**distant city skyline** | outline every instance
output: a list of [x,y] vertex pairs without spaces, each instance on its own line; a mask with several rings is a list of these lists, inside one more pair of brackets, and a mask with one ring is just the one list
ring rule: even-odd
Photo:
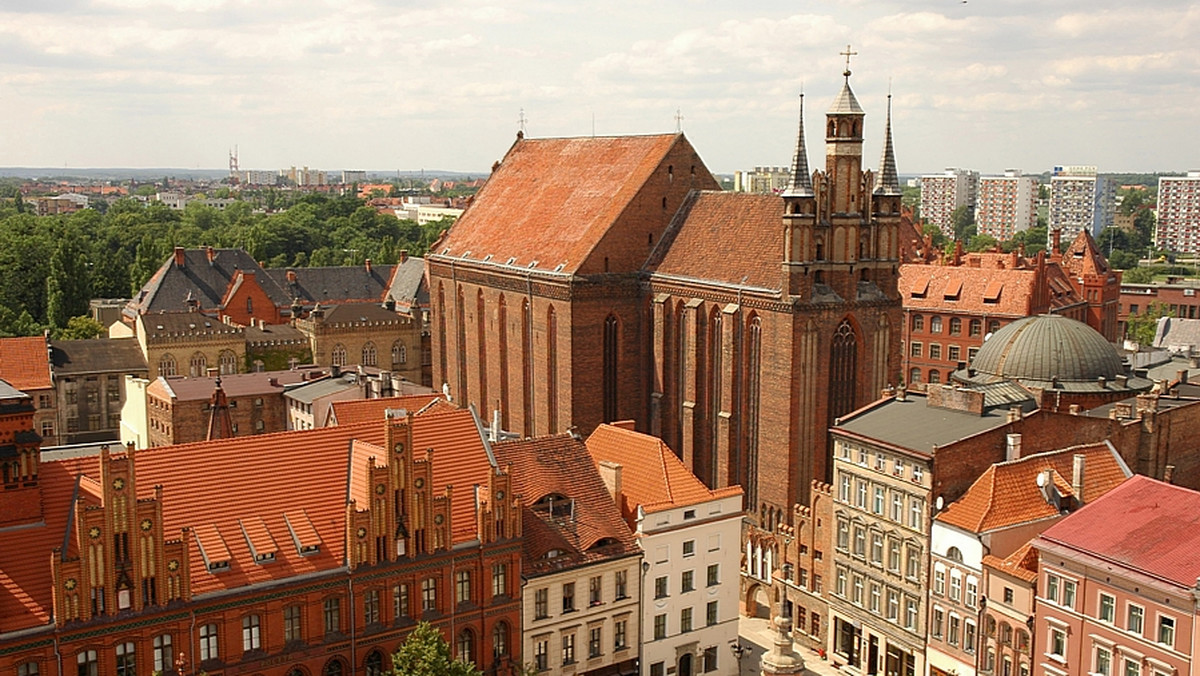
[[33,9],[0,9],[0,166],[121,167],[224,168],[235,145],[242,169],[276,169],[295,165],[323,169],[486,171],[511,145],[522,119],[530,137],[664,133],[681,127],[714,173],[788,164],[794,145],[798,92],[804,88],[810,165],[823,166],[822,117],[842,82],[843,49],[852,44],[851,84],[867,115],[865,159],[874,168],[881,150],[887,92],[891,89],[896,160],[903,174],[932,173],[952,165],[995,174],[1012,167],[1039,174],[1057,164],[1095,164],[1101,172],[1185,171],[1200,166],[1196,153],[1200,90],[1200,6],[1178,0],[1137,7],[1128,3],[947,0],[756,3],[751,10],[719,2],[406,2],[367,0],[349,6],[305,0],[43,0]]

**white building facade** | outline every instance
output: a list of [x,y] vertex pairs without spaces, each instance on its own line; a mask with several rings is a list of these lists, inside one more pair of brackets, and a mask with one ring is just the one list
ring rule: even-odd
[[920,179],[921,190],[920,209],[920,218],[926,222],[935,225],[948,237],[953,237],[954,233],[952,215],[959,207],[975,208],[979,179],[979,172],[956,168],[947,168],[943,173],[923,175]]
[[1115,187],[1112,181],[1098,174],[1096,166],[1055,166],[1051,176],[1048,227],[1049,231],[1060,230],[1062,241],[1072,240],[1081,231],[1086,229],[1094,236],[1098,236],[1104,228],[1112,225],[1115,199]]
[[1000,241],[1011,240],[1015,234],[1036,226],[1037,220],[1036,202],[1039,184],[1034,176],[1023,176],[1020,169],[1008,169],[1000,176],[986,176],[979,179],[975,210],[975,218],[979,234],[989,235]]
[[1157,224],[1155,234],[1155,244],[1157,248],[1183,253],[1200,253],[1200,171],[1189,171],[1185,177],[1160,177],[1157,207]]

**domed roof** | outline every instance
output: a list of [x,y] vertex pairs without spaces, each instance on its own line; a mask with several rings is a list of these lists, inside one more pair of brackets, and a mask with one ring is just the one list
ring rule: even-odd
[[970,366],[974,372],[1000,378],[1030,381],[1060,381],[1095,382],[1100,376],[1110,380],[1125,372],[1118,351],[1099,332],[1084,323],[1059,315],[1038,315],[1017,320],[996,331],[980,348]]

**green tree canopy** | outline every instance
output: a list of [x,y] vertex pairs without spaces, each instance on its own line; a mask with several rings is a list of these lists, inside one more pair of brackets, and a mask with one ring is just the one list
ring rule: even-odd
[[1148,346],[1152,345],[1156,332],[1158,320],[1162,317],[1173,317],[1174,313],[1170,309],[1169,305],[1162,303],[1153,303],[1141,313],[1131,314],[1126,321],[1126,337],[1142,346]]
[[451,649],[439,630],[427,622],[420,622],[396,652],[392,660],[393,666],[388,676],[482,676],[482,672],[475,668],[472,663],[451,658]]
[[82,315],[69,318],[65,328],[54,332],[54,337],[58,339],[71,340],[77,340],[98,338],[106,335],[106,328],[99,322],[86,315]]

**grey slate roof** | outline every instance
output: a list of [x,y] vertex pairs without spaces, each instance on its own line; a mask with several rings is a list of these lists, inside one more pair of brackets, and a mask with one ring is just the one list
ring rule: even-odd
[[238,270],[253,273],[266,294],[278,305],[285,306],[291,301],[281,287],[266,275],[261,267],[248,253],[240,249],[213,249],[213,261],[208,260],[207,249],[189,249],[184,251],[184,266],[177,266],[173,253],[155,273],[126,309],[126,314],[158,312],[185,312],[188,308],[186,303],[189,295],[205,309],[218,308],[230,282]]
[[324,322],[330,323],[379,322],[397,322],[402,320],[396,312],[387,310],[379,303],[344,303],[324,308]]
[[804,129],[804,115],[803,108],[804,96],[801,92],[800,101],[799,126],[797,140],[797,145],[792,164],[792,174],[790,183],[783,196],[813,196],[814,192],[811,181],[811,176],[807,159]]
[[[350,266],[270,269],[265,272],[285,297],[284,306],[290,305],[297,298],[306,303],[334,303],[352,301],[382,301],[394,268],[390,265],[372,265],[370,271],[364,266]],[[292,282],[287,279],[289,271],[295,272],[296,281]]]
[[87,373],[112,372],[147,372],[147,364],[136,340],[132,339],[94,339],[90,340],[52,340],[50,354],[52,370],[57,375],[69,375]]
[[1007,410],[1003,408],[986,410],[982,416],[967,412],[928,406],[923,395],[910,392],[903,402],[893,397],[843,420],[832,431],[843,430],[906,449],[932,455],[934,447],[943,446],[960,439],[1004,425],[1007,421]]
[[415,298],[415,304],[421,307],[429,307],[429,295],[428,286],[425,279],[425,266],[423,258],[415,257],[410,257],[405,261],[395,266],[386,294],[386,298],[395,302],[398,308],[412,306]]
[[329,377],[289,388],[285,393],[285,397],[306,404],[312,404],[316,399],[348,390],[362,387],[360,383],[360,377],[355,373],[351,372],[335,377]]
[[852,114],[863,115],[864,112],[849,86],[848,76],[841,90],[828,111],[829,114]]
[[1186,352],[1200,348],[1200,319],[1188,319],[1168,317],[1159,318],[1153,343],[1154,347],[1167,349],[1173,352]]

